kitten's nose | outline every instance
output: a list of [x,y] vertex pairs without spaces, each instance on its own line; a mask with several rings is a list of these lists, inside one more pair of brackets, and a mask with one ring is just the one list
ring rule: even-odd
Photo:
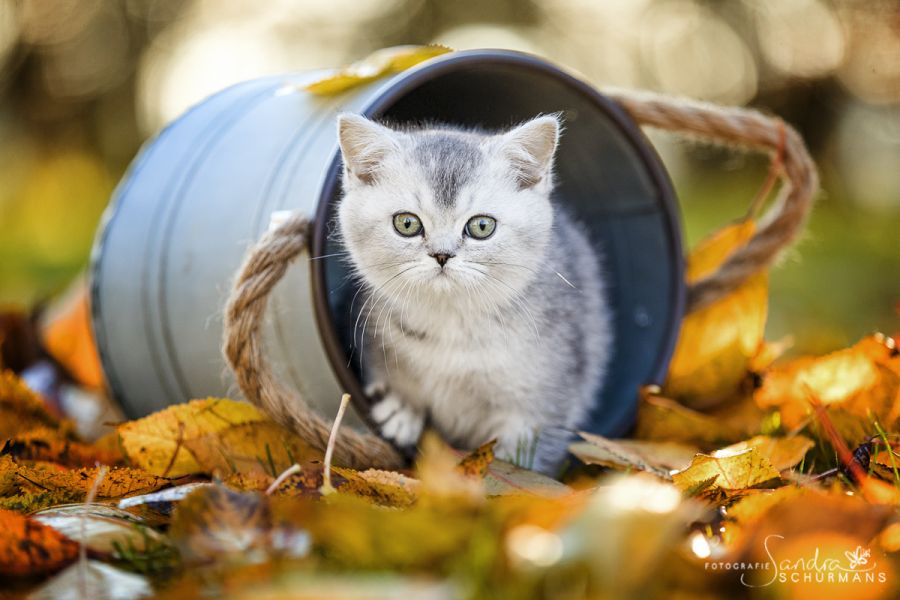
[[440,253],[434,253],[429,255],[434,258],[442,268],[446,264],[448,260],[454,256],[454,254]]

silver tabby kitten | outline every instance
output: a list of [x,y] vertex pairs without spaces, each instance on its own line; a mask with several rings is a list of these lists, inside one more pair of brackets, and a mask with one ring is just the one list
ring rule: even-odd
[[363,281],[356,339],[361,340],[368,394],[378,399],[371,414],[385,436],[404,448],[416,444],[427,421],[455,446],[470,448],[497,438],[496,454],[551,473],[565,456],[571,433],[585,418],[602,383],[612,345],[611,321],[597,255],[581,227],[551,203],[553,159],[561,130],[556,116],[540,116],[506,133],[493,135],[445,127],[397,131],[352,114],[339,117],[339,139],[344,161],[344,194],[339,207],[339,230],[354,271]]

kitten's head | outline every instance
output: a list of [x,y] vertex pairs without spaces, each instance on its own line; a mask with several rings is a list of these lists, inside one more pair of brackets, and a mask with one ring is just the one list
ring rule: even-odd
[[533,278],[542,262],[551,233],[553,213],[549,198],[552,187],[552,166],[560,128],[556,116],[541,116],[505,133],[490,135],[447,128],[396,131],[355,115],[342,115],[338,120],[339,140],[344,162],[343,197],[339,207],[339,228],[354,268],[371,287],[389,295],[415,293],[418,298],[478,298],[496,308],[499,301],[515,298]]

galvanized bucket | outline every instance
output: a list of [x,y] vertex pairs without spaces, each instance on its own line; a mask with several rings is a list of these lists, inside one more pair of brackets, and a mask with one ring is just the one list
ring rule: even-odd
[[342,390],[362,399],[358,375],[349,360],[351,339],[342,316],[355,289],[328,235],[340,189],[340,166],[335,121],[337,113],[349,111],[399,122],[428,120],[502,128],[542,113],[563,112],[567,127],[558,152],[558,198],[584,222],[604,255],[615,319],[616,352],[608,380],[586,429],[605,435],[623,435],[634,422],[638,386],[662,380],[675,342],[684,305],[683,263],[678,212],[672,187],[661,162],[635,123],[616,105],[590,85],[539,57],[506,51],[485,50],[453,53],[432,59],[404,72],[331,98],[303,93],[302,86],[325,75],[319,72],[265,78],[233,86],[194,107],[147,144],[116,191],[96,241],[91,268],[93,325],[108,385],[132,418],[193,398],[236,392],[220,353],[222,309],[233,276],[249,245],[262,235],[274,211],[299,210],[316,220],[309,260],[299,260],[273,295],[266,339],[269,356],[283,380],[295,386],[324,416],[334,416]]

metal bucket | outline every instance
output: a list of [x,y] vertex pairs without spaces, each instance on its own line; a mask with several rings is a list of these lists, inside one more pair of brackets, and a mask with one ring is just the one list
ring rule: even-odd
[[[616,350],[610,374],[587,429],[606,435],[623,435],[633,423],[638,386],[662,380],[675,342],[684,305],[683,262],[678,214],[673,190],[661,162],[637,126],[619,108],[590,85],[538,57],[506,51],[484,50],[453,53],[435,58],[402,73],[331,98],[304,93],[300,87],[325,75],[320,72],[271,77],[240,84],[217,94],[187,112],[147,144],[116,191],[95,243],[91,269],[93,325],[109,388],[132,418],[193,398],[235,392],[220,352],[222,308],[233,276],[247,249],[267,228],[273,211],[300,210],[316,219],[310,257],[328,256],[337,250],[328,236],[340,190],[340,168],[335,121],[337,113],[349,111],[399,122],[427,120],[501,128],[542,113],[562,111],[567,125],[557,156],[558,201],[568,206],[589,228],[604,256],[615,319]],[[307,260],[304,256],[292,268],[272,297],[266,338],[268,355],[285,381],[297,387],[324,416],[334,415],[342,390],[362,399],[358,377],[348,360],[351,339],[341,315],[356,288],[338,257]]]

